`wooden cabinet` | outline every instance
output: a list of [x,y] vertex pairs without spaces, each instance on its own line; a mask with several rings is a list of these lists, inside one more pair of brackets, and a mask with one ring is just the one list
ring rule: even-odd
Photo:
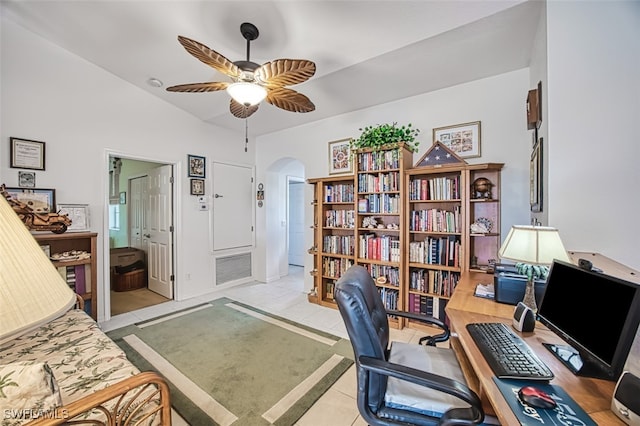
[[58,253],[70,252],[74,250],[87,252],[91,257],[75,260],[74,259],[63,261],[52,261],[53,265],[58,269],[68,282],[74,289],[85,301],[85,310],[92,316],[95,321],[97,318],[97,233],[85,232],[68,232],[61,234],[55,234],[51,233],[41,234],[34,234],[34,237],[41,246],[48,246],[48,250],[51,256]]
[[408,195],[405,205],[406,226],[404,232],[408,247],[406,303],[406,311],[433,316],[444,320],[446,303],[452,295],[464,269],[465,217],[466,171],[464,166],[455,165],[443,167],[425,167],[408,170],[406,182]]
[[317,303],[327,306],[336,307],[333,295],[335,283],[348,268],[354,264],[355,250],[355,243],[354,178],[352,174],[333,177],[314,179],[308,179],[307,182],[314,185],[314,223],[312,227],[314,231],[314,245],[308,250],[314,257],[314,268],[311,272],[314,277],[314,285],[317,296]]
[[[403,231],[405,227],[405,218],[402,212],[405,200],[404,176],[405,170],[411,167],[413,154],[403,143],[394,147],[382,150],[363,149],[355,152],[356,224],[356,263],[367,268],[375,281],[386,309],[403,310],[404,306],[406,247]],[[400,328],[404,325],[398,320],[390,318],[390,326]]]
[[473,272],[493,272],[494,263],[498,261],[498,252],[501,242],[500,202],[501,186],[500,176],[503,163],[487,163],[467,165],[469,195],[465,197],[467,214],[465,247],[468,247],[468,269]]

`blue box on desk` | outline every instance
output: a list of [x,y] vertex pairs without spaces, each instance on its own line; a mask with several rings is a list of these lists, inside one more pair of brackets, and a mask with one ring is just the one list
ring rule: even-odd
[[[527,281],[527,277],[508,270],[511,268],[501,268],[497,266],[494,273],[494,299],[498,302],[507,304],[516,305],[523,300]],[[534,280],[535,295],[536,301],[539,304],[543,295],[546,284],[546,280]]]

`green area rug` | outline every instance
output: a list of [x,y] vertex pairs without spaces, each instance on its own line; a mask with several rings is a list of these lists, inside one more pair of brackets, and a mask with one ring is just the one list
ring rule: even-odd
[[353,354],[350,343],[346,340],[293,322],[226,298],[222,298],[193,308],[115,330],[107,333],[126,353],[129,359],[141,370],[157,371],[169,380],[173,407],[190,425],[293,425],[317,400],[353,363]]

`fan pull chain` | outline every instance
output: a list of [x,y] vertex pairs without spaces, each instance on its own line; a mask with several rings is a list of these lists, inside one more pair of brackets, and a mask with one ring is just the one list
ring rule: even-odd
[[246,116],[245,121],[245,152],[247,152],[248,146],[248,119]]

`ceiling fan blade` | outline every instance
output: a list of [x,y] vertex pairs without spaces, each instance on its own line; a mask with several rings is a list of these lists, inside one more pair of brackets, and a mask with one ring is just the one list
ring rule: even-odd
[[271,104],[282,109],[293,112],[298,112],[303,113],[310,112],[315,110],[315,105],[304,95],[294,90],[282,87],[267,89],[267,96],[266,100]]
[[258,110],[259,105],[255,105],[247,107],[247,106],[241,104],[233,99],[230,99],[230,110],[233,115],[238,118],[246,118],[248,117]]
[[309,79],[315,74],[316,66],[314,62],[302,59],[279,59],[265,63],[254,72],[255,79],[268,87],[281,87],[301,83]]
[[189,92],[193,93],[212,92],[217,91],[224,90],[228,87],[230,83],[224,82],[207,82],[203,83],[194,83],[171,86],[166,88],[167,91],[176,92]]
[[189,53],[199,60],[215,69],[233,78],[237,78],[240,74],[239,68],[231,61],[224,56],[201,43],[183,36],[178,36],[178,40]]

